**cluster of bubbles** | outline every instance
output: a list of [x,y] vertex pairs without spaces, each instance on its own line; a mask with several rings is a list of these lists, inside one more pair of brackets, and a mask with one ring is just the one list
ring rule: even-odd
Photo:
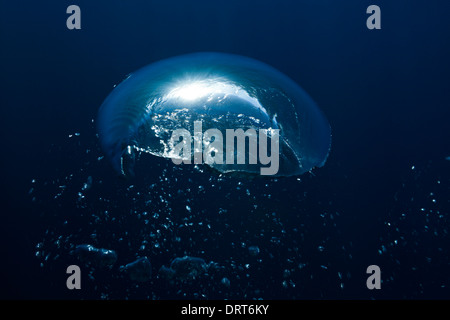
[[[44,273],[49,275],[49,286],[55,281],[54,274],[59,273],[71,264],[76,264],[89,275],[83,278],[85,289],[77,293],[83,297],[107,299],[147,299],[223,299],[300,298],[309,296],[308,288],[319,278],[332,281],[335,290],[341,290],[351,275],[340,269],[336,257],[344,255],[346,260],[350,259],[351,244],[340,239],[338,224],[340,213],[328,211],[329,203],[316,200],[321,189],[312,182],[319,178],[308,174],[300,178],[266,179],[258,177],[229,176],[212,172],[206,167],[194,165],[177,166],[167,159],[153,158],[154,176],[124,180],[116,177],[93,138],[83,140],[84,133],[67,138],[67,148],[72,148],[83,165],[77,170],[52,179],[36,178],[32,181],[30,196],[42,221],[42,238],[37,241],[35,254]],[[315,294],[320,297],[326,294],[327,288],[320,288]],[[293,186],[299,191],[294,197],[289,192]],[[290,206],[282,208],[287,199],[291,199]],[[61,152],[53,149],[50,153]]]

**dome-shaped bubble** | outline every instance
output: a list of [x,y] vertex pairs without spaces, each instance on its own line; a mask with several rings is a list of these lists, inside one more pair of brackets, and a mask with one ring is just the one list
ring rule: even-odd
[[[307,93],[288,77],[270,66],[256,60],[236,55],[217,53],[196,53],[163,60],[149,65],[131,74],[114,89],[103,103],[99,111],[98,126],[102,147],[116,170],[124,175],[131,175],[136,152],[146,152],[157,156],[181,160],[185,163],[198,163],[195,153],[200,151],[202,161],[221,172],[235,172],[262,173],[264,168],[271,166],[267,157],[271,155],[270,161],[278,161],[275,168],[268,173],[277,176],[299,175],[325,163],[331,144],[331,133],[328,121]],[[227,143],[232,140],[237,143],[230,151],[224,145],[229,129],[231,133]],[[244,148],[239,148],[237,135],[239,128],[244,134]],[[177,130],[191,135],[173,137]],[[186,149],[179,153],[181,142],[186,142]],[[225,147],[221,150],[216,147],[220,141]],[[259,155],[264,161],[251,160]],[[267,152],[264,159],[262,152],[265,147]],[[208,162],[206,149],[211,157]],[[192,154],[186,156],[187,151],[192,150]],[[256,141],[257,148],[250,145]],[[264,131],[265,135],[254,135]],[[228,151],[233,154],[228,159]],[[266,141],[260,140],[266,136]]]

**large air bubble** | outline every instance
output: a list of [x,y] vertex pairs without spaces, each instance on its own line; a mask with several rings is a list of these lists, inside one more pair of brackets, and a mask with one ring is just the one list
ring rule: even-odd
[[[102,148],[118,172],[126,176],[133,174],[136,152],[145,152],[157,156],[174,159],[179,158],[182,163],[206,163],[221,172],[243,172],[281,176],[299,175],[325,164],[331,144],[331,131],[328,121],[309,95],[292,80],[277,70],[261,62],[241,56],[218,53],[196,53],[163,60],[149,65],[131,74],[114,89],[103,103],[99,111],[98,126]],[[227,129],[236,134],[242,129],[244,146],[240,148],[239,139],[231,135],[227,140]],[[177,129],[190,135],[173,138]],[[227,149],[227,143],[232,140],[236,143],[232,149]],[[179,149],[182,142],[190,148]],[[255,140],[257,148],[251,148]],[[276,137],[278,143],[272,143]],[[233,157],[227,158],[229,152]]]

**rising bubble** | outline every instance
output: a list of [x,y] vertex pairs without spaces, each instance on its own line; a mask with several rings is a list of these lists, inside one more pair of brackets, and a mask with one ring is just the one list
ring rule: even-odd
[[[329,153],[331,142],[331,131],[328,121],[309,95],[292,80],[277,70],[261,62],[241,56],[217,53],[196,53],[163,60],[149,65],[131,74],[115,88],[105,100],[99,111],[98,131],[103,149],[116,171],[126,176],[133,175],[136,153],[143,152],[161,157],[172,158],[176,156],[171,138],[174,131],[178,129],[185,129],[193,134],[195,121],[202,121],[202,132],[210,129],[217,129],[224,134],[227,129],[258,130],[279,130],[279,168],[274,175],[281,176],[299,175],[309,171],[313,168],[323,166]],[[248,160],[245,164],[213,163],[208,165],[221,172],[236,172],[259,173],[264,163],[250,164]],[[249,151],[245,150],[245,158],[249,159]]]

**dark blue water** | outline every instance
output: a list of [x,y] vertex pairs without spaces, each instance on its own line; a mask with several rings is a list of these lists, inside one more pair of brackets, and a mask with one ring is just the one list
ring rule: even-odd
[[[449,105],[450,3],[443,1],[197,1],[193,2],[105,1],[80,1],[18,4],[2,3],[0,13],[1,114],[2,156],[0,161],[2,188],[0,262],[1,298],[180,299],[370,299],[450,299],[449,255],[450,173]],[[314,99],[329,119],[333,136],[332,149],[325,167],[299,177],[272,179],[221,176],[202,167],[176,166],[165,159],[142,156],[135,171],[144,173],[129,181],[118,178],[100,149],[95,124],[98,108],[114,86],[132,71],[160,59],[196,51],[215,51],[245,55],[268,63],[298,82]],[[160,268],[185,255],[204,259],[210,269],[194,279],[167,280],[159,274]],[[118,252],[118,260],[110,269],[84,265],[71,253],[76,245],[87,243]],[[152,278],[143,284],[131,280],[119,268],[145,255],[152,264]],[[66,289],[66,267],[78,263],[82,269],[82,290]],[[66,29],[66,8],[73,3],[81,6],[82,30]],[[382,30],[366,29],[366,9],[371,3],[381,6]],[[374,264],[381,268],[381,290],[368,290],[366,268]],[[248,248],[258,246],[258,255]]]

